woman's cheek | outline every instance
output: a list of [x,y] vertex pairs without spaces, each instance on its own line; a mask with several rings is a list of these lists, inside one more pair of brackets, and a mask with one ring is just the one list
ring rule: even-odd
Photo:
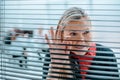
[[89,33],[90,34],[85,35],[85,40],[87,41],[91,41],[92,37],[93,36]]

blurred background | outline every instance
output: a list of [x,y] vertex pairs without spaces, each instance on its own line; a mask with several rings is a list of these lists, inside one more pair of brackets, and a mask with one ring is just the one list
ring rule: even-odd
[[[0,57],[1,55],[0,63],[1,67],[0,76],[1,80],[29,80],[33,79],[31,80],[41,79],[42,75],[42,67],[44,60],[44,56],[45,52],[40,54],[40,50],[41,48],[45,49],[49,46],[43,43],[45,43],[44,34],[48,34],[48,30],[52,25],[55,29],[57,25],[59,20],[64,12],[66,10],[72,7],[78,7],[84,9],[85,11],[89,16],[92,22],[93,32],[93,41],[104,45],[110,48],[116,53],[115,55],[117,58],[117,60],[119,68],[120,68],[120,19],[120,0],[0,0],[0,51]],[[22,37],[17,38],[16,40],[12,42],[12,45],[7,45],[3,44],[4,38],[10,31],[15,28],[22,30],[25,33],[24,38]],[[24,47],[27,53],[23,54],[23,50],[21,53],[21,49],[22,51]],[[14,54],[21,55],[23,55],[23,57],[19,56],[15,57],[13,56]],[[40,34],[40,31],[42,31],[42,34]],[[22,59],[22,63],[18,63],[21,61]]]

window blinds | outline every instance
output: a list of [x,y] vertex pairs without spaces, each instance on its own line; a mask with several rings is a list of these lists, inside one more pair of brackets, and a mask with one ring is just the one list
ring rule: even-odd
[[[70,65],[72,64],[72,69],[70,68],[65,68],[65,70],[73,70],[73,73],[61,73],[63,74],[67,74],[72,75],[76,74],[73,80],[83,79],[81,78],[86,74],[80,74],[80,71],[87,72],[86,76],[86,80],[109,80],[107,79],[114,80],[120,80],[120,78],[117,76],[120,75],[120,62],[119,58],[120,58],[120,44],[119,40],[120,38],[119,36],[120,32],[119,26],[120,16],[120,1],[118,0],[103,0],[99,1],[97,0],[66,0],[42,0],[44,1],[36,0],[5,0],[1,0],[0,3],[0,57],[0,70],[1,68],[0,75],[0,80],[46,80],[47,73],[48,73],[51,66],[48,65],[52,62],[50,62],[50,53],[49,51],[50,49],[44,35],[47,34],[49,35],[50,33],[49,31],[51,26],[56,30],[57,25],[61,17],[66,10],[72,7],[78,7],[84,9],[90,18],[92,23],[92,30],[89,30],[92,32],[93,36],[93,40],[89,42],[94,42],[98,44],[96,47],[100,49],[99,50],[95,52],[100,53],[96,56],[94,61],[92,61],[93,65],[89,65],[74,63],[75,62],[79,62],[79,60],[74,59],[70,59],[72,63],[55,63],[52,64],[63,65]],[[13,29],[17,29],[22,31],[25,35],[21,35],[15,38],[17,39],[14,40],[9,40],[10,36],[11,37],[10,33],[14,34]],[[84,70],[80,70],[78,66],[88,66],[92,69]],[[53,73],[58,74],[62,72],[53,71]],[[58,53],[56,55],[67,56],[62,54]],[[92,62],[89,60],[82,60],[86,62]],[[69,61],[67,58],[67,60],[63,58],[62,61]],[[57,50],[65,51],[62,49],[57,48]],[[58,76],[51,76],[54,78],[58,78]],[[19,30],[17,34],[22,34]],[[63,77],[62,80],[65,80],[68,79]],[[53,68],[58,69],[58,66]],[[56,45],[62,45],[60,44],[53,44]],[[42,29],[42,34],[40,35],[41,31]],[[78,45],[73,45],[75,46],[80,46]],[[85,52],[84,50],[80,52]],[[59,58],[54,58],[60,60]],[[116,60],[114,61],[109,61],[111,60]],[[114,76],[109,76],[111,75],[116,75]],[[92,56],[88,56],[86,57],[90,57]],[[65,45],[67,44],[62,44]],[[103,45],[105,46],[100,46]],[[86,46],[89,47],[91,46]],[[110,51],[112,50],[113,52]],[[54,54],[56,53],[51,53]],[[67,78],[70,79],[72,78]]]

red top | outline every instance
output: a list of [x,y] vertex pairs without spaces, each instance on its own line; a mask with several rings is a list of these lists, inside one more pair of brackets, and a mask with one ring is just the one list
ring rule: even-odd
[[[81,56],[75,56],[73,57],[79,60],[79,64],[81,65],[80,68],[81,72],[80,70],[80,74],[84,74],[82,76],[82,80],[86,79],[85,78],[85,76],[84,75],[88,73],[85,71],[89,69],[88,66],[91,65],[91,59],[92,61],[94,56],[96,56],[96,46],[95,48],[96,44],[95,43],[91,43],[93,44],[89,45],[93,47],[90,47],[88,51],[90,52],[88,52],[83,56],[85,57]],[[92,57],[90,57],[91,55]],[[87,56],[88,56],[88,57],[87,58]]]

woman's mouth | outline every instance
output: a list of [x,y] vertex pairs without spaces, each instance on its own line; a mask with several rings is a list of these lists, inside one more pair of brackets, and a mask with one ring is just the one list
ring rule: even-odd
[[85,48],[80,46],[75,46],[74,48],[82,50],[83,49]]

